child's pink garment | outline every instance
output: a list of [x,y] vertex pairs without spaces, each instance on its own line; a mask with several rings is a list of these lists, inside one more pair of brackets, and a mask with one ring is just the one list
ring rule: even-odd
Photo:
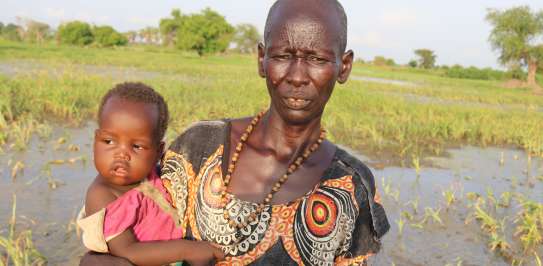
[[109,204],[105,208],[94,214],[78,220],[78,224],[83,230],[83,241],[86,247],[92,250],[100,252],[108,252],[106,243],[126,230],[131,229],[138,241],[142,242],[147,241],[181,239],[183,235],[175,209],[172,207],[170,198],[158,175],[153,171],[146,180],[135,188],[127,192],[117,199]]

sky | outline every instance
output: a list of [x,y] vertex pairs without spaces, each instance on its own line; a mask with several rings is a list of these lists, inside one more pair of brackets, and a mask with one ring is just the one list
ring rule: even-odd
[[[348,19],[348,47],[354,51],[356,57],[369,60],[378,55],[393,59],[398,63],[404,64],[415,57],[413,50],[423,48],[434,50],[437,55],[437,64],[444,65],[460,64],[465,66],[490,67],[498,68],[497,55],[488,42],[488,38],[491,28],[485,17],[488,8],[504,9],[521,5],[528,5],[534,10],[543,10],[543,0],[459,0],[453,1],[403,0],[370,1],[364,0],[340,0],[347,13]],[[160,19],[169,16],[172,9],[178,8],[184,13],[198,12],[204,8],[209,7],[225,16],[230,24],[249,23],[254,24],[263,33],[267,11],[274,1],[270,0],[162,0],[156,1],[126,0],[3,0],[0,11],[0,22],[6,23],[14,22],[17,16],[33,19],[56,27],[62,22],[73,20],[81,20],[98,25],[110,25],[120,31],[136,30],[149,26],[157,27]]]

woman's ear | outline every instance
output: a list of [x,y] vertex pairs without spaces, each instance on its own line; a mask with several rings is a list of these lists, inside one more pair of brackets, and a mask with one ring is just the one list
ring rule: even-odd
[[345,83],[347,81],[352,69],[353,60],[354,56],[354,52],[352,50],[348,50],[348,51],[344,53],[341,60],[342,60],[342,64],[338,77],[337,81],[341,84]]
[[265,47],[263,43],[259,43],[258,46],[258,72],[260,76],[260,77],[265,78],[264,60],[265,58]]

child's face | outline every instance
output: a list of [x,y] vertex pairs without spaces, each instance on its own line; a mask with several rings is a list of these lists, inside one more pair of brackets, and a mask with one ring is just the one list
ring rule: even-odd
[[112,97],[105,103],[100,119],[99,129],[96,130],[94,144],[94,160],[96,168],[101,176],[105,178],[107,182],[116,185],[122,186],[134,184],[144,179],[152,170],[155,166],[161,152],[162,144],[154,140],[154,129],[156,128],[158,119],[158,109],[154,105],[125,100],[116,97]]

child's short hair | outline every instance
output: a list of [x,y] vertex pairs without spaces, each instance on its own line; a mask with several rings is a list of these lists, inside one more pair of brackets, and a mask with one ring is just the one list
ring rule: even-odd
[[137,102],[156,105],[159,113],[157,126],[154,131],[154,141],[160,142],[164,137],[166,131],[169,118],[169,114],[167,105],[162,96],[151,87],[140,82],[126,82],[115,85],[116,86],[108,91],[103,97],[100,104],[98,114],[98,121],[100,124],[101,116],[105,103],[112,97],[118,97],[121,99]]

